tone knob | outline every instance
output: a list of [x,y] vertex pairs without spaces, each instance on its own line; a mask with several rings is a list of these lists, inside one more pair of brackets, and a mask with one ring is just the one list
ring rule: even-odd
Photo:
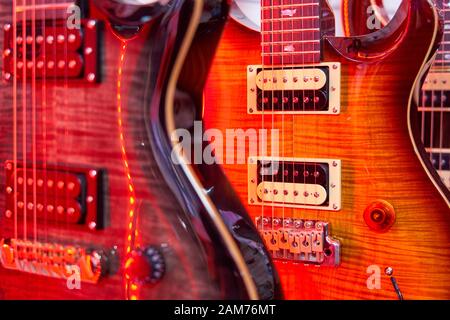
[[392,227],[395,222],[396,217],[394,208],[389,202],[382,200],[377,200],[369,205],[364,212],[364,219],[369,228],[375,231],[380,233],[384,233],[388,231]]
[[155,283],[162,278],[165,272],[165,265],[164,258],[162,254],[155,246],[150,246],[144,249],[139,248],[132,250],[129,257],[126,262],[125,267],[125,275],[127,279],[133,282],[143,284],[150,284]]

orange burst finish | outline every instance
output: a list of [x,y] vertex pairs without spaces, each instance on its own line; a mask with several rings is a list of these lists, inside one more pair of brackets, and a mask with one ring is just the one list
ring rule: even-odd
[[[407,110],[412,88],[425,59],[429,59],[435,34],[434,13],[428,1],[411,0],[404,2],[396,18],[384,29],[371,35],[354,38],[327,38],[323,40],[323,61],[342,63],[342,111],[336,116],[320,115],[264,115],[264,129],[276,128],[280,130],[280,155],[287,157],[342,159],[342,208],[339,212],[246,205],[253,218],[260,215],[324,220],[331,223],[331,235],[341,241],[341,265],[337,267],[318,267],[282,262],[276,262],[286,299],[397,299],[392,283],[384,271],[386,267],[392,267],[399,286],[405,299],[450,299],[450,284],[448,277],[450,270],[450,208],[427,176],[412,146],[407,124]],[[217,52],[205,91],[205,127],[223,130],[234,128],[263,128],[263,116],[247,114],[246,89],[246,66],[261,63],[260,34],[246,29],[233,21],[229,21]],[[388,201],[395,208],[396,220],[392,228],[386,233],[378,233],[369,229],[363,218],[364,209],[377,199]],[[247,190],[247,164],[225,164],[223,168],[244,203],[248,203]],[[372,273],[367,273],[368,267],[379,266],[381,273],[381,289],[368,289],[367,282]],[[360,45],[359,49],[351,49],[357,41]]]

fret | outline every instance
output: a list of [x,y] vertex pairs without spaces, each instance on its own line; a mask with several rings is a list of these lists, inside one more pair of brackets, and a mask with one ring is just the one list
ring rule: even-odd
[[320,0],[290,0],[291,3],[286,3],[286,0],[261,0],[261,37],[262,55],[263,63],[270,64],[316,63],[320,62]]
[[293,32],[303,32],[318,31],[321,29],[317,28],[311,28],[309,29],[303,29],[285,30],[274,30],[264,31],[260,32],[264,35],[265,34],[282,33],[288,32],[286,33]]
[[287,65],[294,64],[298,65],[305,64],[313,64],[320,60],[320,52],[314,53],[308,53],[294,54],[296,55],[290,54],[263,56],[263,63],[266,65]]
[[299,15],[299,17],[275,18],[272,19],[270,18],[263,19],[266,21],[264,22],[271,21],[292,21],[299,20],[312,19],[316,19],[320,17],[318,16],[308,16],[300,17]]
[[319,38],[320,34],[318,30],[317,31],[311,32],[292,32],[266,33],[262,35],[262,43],[278,42],[305,41],[315,41],[319,42],[318,38]]
[[262,24],[262,30],[275,30],[284,31],[288,32],[292,30],[319,30],[320,24],[319,20],[318,19],[314,20],[307,20],[309,21],[301,20],[297,20],[291,21],[293,20],[275,21],[264,21]]
[[279,44],[283,45],[288,44],[305,43],[318,43],[321,41],[317,40],[303,40],[305,41],[299,40],[292,40],[290,41],[272,41],[269,43],[262,42],[261,45],[272,44],[276,45]]
[[440,107],[418,107],[418,111],[423,112],[450,112],[450,108]]
[[287,42],[280,44],[272,44],[274,43],[263,44],[262,51],[265,54],[285,52],[287,53],[294,54],[305,52],[309,53],[312,52],[320,52],[320,42],[302,43],[295,43]]

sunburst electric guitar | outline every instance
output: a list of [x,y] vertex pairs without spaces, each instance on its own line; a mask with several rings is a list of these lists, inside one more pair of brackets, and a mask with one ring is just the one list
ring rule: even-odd
[[[0,299],[244,299],[273,298],[276,293],[276,281],[270,259],[256,230],[221,173],[210,166],[207,171],[187,165],[187,161],[172,162],[170,131],[180,125],[187,129],[193,125],[193,118],[185,116],[180,123],[179,114],[201,114],[201,88],[210,59],[227,14],[227,4],[221,1],[185,0],[112,1],[0,0],[2,80],[0,86],[0,158],[4,166],[1,174],[0,211]],[[192,81],[186,85],[185,65],[204,65],[193,87]],[[207,193],[213,176],[222,183],[214,185],[216,192]],[[200,100],[195,98],[199,90]]]
[[[226,153],[237,150],[239,155],[246,154],[246,162],[225,161],[224,170],[247,207],[276,263],[285,295],[288,299],[450,299],[449,269],[450,211],[449,202],[431,181],[417,152],[407,118],[418,101],[414,89],[436,50],[442,35],[437,10],[429,0],[404,0],[392,21],[384,28],[369,35],[336,38],[329,22],[332,17],[326,1],[312,0],[261,0],[261,33],[252,31],[232,21],[228,22],[215,57],[205,91],[205,123],[208,128],[241,130],[241,142],[227,144]],[[268,139],[257,140],[262,148],[251,148],[243,143],[262,128]]]

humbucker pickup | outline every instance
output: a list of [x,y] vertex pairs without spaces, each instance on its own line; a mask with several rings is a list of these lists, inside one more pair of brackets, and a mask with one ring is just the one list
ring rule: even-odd
[[[79,28],[68,29],[66,19],[36,21],[36,30],[33,38],[31,22],[26,21],[26,30],[24,38],[22,23],[17,25],[15,48],[13,38],[13,26],[9,24],[4,25],[4,47],[3,51],[4,65],[3,78],[10,81],[15,74],[19,80],[25,73],[27,78],[32,78],[34,69],[36,78],[40,79],[44,77],[49,79],[58,78],[66,78],[70,80],[78,79],[90,83],[100,82],[100,53],[100,21],[83,19]],[[35,48],[35,57],[33,57],[33,44]],[[17,72],[13,69],[15,65]]]
[[256,222],[257,227],[266,245],[267,249],[271,252],[274,259],[284,260],[324,266],[338,266],[340,263],[340,241],[329,236],[329,226],[328,222],[287,218],[257,217]]
[[91,229],[103,229],[107,222],[107,213],[104,197],[106,192],[105,171],[98,169],[77,168],[66,166],[56,166],[44,165],[29,166],[24,170],[20,160],[15,171],[13,161],[7,161],[5,165],[6,187],[6,208],[5,217],[12,219],[15,213],[20,220],[26,213],[30,215],[36,212],[37,219],[43,219],[47,221],[86,225]]
[[248,194],[249,204],[271,206],[328,210],[337,211],[341,209],[341,160],[325,159],[283,158],[265,157],[250,157],[248,163]]
[[109,265],[108,257],[101,251],[89,250],[76,246],[71,246],[13,239],[2,239],[0,242],[0,261],[2,266],[7,269],[30,273],[43,276],[66,279],[76,273],[79,277],[80,281],[90,283],[97,283],[101,276],[105,275],[109,269]]
[[340,96],[341,68],[340,63],[323,63],[315,65],[297,66],[283,68],[270,66],[265,68],[260,65],[247,66],[247,109],[249,114],[268,114],[272,113],[291,114],[340,114]]

